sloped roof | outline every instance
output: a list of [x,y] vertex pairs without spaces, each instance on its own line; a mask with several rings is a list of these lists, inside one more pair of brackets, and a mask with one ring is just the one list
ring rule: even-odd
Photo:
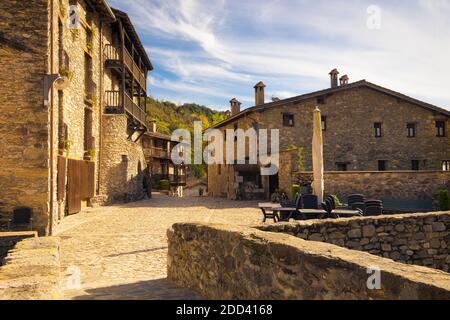
[[163,140],[174,142],[179,142],[178,140],[172,139],[173,138],[169,135],[164,134],[156,132],[154,132],[148,131],[150,132],[146,132],[145,135],[151,137]]
[[153,66],[147,53],[144,46],[141,41],[139,36],[130,18],[126,13],[115,8],[112,9],[116,17],[121,20],[128,35],[135,45],[141,56],[145,65],[146,65],[149,70],[153,70]]
[[113,12],[111,7],[109,5],[106,0],[87,0],[87,2],[91,4],[101,15],[105,20],[113,21],[117,20]]
[[336,87],[305,94],[293,97],[256,106],[250,107],[231,117],[211,127],[212,128],[219,128],[244,116],[254,112],[262,112],[268,109],[284,106],[287,104],[299,102],[324,95],[361,87],[366,87],[409,102],[415,104],[424,108],[450,117],[450,111],[416,99],[392,90],[376,85],[365,80],[361,80],[353,83]]

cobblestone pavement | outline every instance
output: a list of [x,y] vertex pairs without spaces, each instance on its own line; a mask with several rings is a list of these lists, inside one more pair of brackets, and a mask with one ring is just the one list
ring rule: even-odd
[[[261,222],[262,217],[256,202],[238,202],[222,199],[200,198],[174,198],[158,195],[151,199],[128,204],[88,209],[79,214],[66,217],[58,227],[56,234],[62,241],[62,268],[66,277],[64,282],[65,288],[64,292],[67,299],[193,299],[201,298],[192,292],[178,287],[166,280],[167,230],[173,223],[184,222],[222,223],[249,225]],[[78,273],[81,285],[77,285]]]

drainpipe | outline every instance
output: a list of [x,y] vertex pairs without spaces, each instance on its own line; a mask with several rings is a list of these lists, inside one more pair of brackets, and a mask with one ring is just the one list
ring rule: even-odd
[[[52,85],[50,93],[51,94],[50,101],[50,109],[49,107],[50,115],[50,129],[49,127],[50,134],[50,185],[49,220],[49,235],[52,235],[53,231],[53,221],[54,199],[54,177],[53,179],[54,171],[54,139],[53,135],[54,123],[54,118],[53,114],[54,108],[54,90]],[[50,3],[50,74],[53,74],[54,66],[54,0],[51,0]]]

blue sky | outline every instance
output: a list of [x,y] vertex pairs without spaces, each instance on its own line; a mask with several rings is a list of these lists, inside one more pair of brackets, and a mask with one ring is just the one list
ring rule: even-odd
[[348,74],[351,82],[364,79],[450,110],[450,0],[399,0],[395,1],[331,0],[162,0],[108,0],[111,5],[127,12],[135,24],[155,68],[149,76],[149,92],[154,97],[179,103],[194,102],[222,110],[228,109],[230,98],[237,97],[246,108],[254,104],[253,86],[262,79],[266,85],[266,101],[273,97],[286,98],[296,95],[326,88],[330,85],[328,73],[335,66],[343,74]]

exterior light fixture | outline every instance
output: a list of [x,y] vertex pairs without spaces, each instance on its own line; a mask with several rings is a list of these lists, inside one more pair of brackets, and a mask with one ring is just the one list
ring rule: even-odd
[[57,83],[63,84],[65,82],[63,78],[58,74],[46,74],[44,77],[44,87],[43,94],[44,106],[48,108],[49,102],[49,98],[51,89],[54,84]]

